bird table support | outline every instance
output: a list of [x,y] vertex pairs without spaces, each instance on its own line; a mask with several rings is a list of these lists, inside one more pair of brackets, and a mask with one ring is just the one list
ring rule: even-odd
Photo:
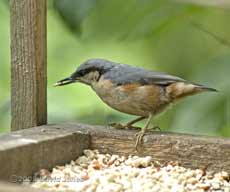
[[47,124],[47,106],[46,101],[47,97],[47,93],[46,89],[47,85],[47,60],[46,25],[46,0],[10,0],[11,24],[11,95],[11,129],[12,131],[44,124]]

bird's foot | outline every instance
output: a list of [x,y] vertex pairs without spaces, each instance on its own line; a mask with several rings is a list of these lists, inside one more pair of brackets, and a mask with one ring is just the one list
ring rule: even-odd
[[142,141],[142,140],[144,136],[147,131],[152,131],[157,129],[157,130],[161,131],[160,127],[158,126],[155,126],[151,127],[146,130],[143,129],[135,134],[136,138],[135,148],[137,152],[138,151],[138,147],[141,145]]
[[111,126],[117,129],[140,129],[140,127],[133,126],[128,124],[114,123],[110,123],[109,126]]
[[145,136],[145,132],[142,128],[142,130],[138,132],[135,134],[136,138],[135,148],[137,152],[138,151],[138,147],[141,145],[144,134]]

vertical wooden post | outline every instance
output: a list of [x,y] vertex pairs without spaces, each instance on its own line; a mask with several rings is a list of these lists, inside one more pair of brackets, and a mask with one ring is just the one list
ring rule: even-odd
[[10,0],[11,28],[11,119],[11,129],[12,131],[39,125],[46,124],[47,122],[47,54],[46,21],[46,15],[47,9],[46,4],[46,0]]

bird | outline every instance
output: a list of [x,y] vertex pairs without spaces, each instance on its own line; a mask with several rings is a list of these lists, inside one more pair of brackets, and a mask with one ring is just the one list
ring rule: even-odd
[[[137,118],[124,124],[116,123],[111,123],[110,125],[116,128],[137,128],[132,125],[142,120],[147,119],[141,131],[137,132],[136,137],[135,147],[137,150],[146,132],[150,125],[152,118],[164,111],[169,105],[178,101],[188,96],[208,91],[217,92],[217,90],[200,84],[194,83],[179,77],[162,72],[148,70],[143,68],[111,61],[104,59],[97,58],[95,59],[90,59],[82,63],[70,76],[55,83],[55,86],[62,86],[73,83],[82,83],[90,86],[96,93],[100,97],[102,101],[115,110],[132,115],[137,116]],[[158,127],[156,126],[152,128]]]

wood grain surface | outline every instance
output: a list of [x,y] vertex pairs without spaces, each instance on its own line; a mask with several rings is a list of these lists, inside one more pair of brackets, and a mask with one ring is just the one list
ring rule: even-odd
[[47,52],[46,37],[46,0],[10,0],[11,32],[11,119],[11,130],[15,130],[42,125],[47,123],[47,95],[46,91],[47,83],[47,61],[46,57]]

